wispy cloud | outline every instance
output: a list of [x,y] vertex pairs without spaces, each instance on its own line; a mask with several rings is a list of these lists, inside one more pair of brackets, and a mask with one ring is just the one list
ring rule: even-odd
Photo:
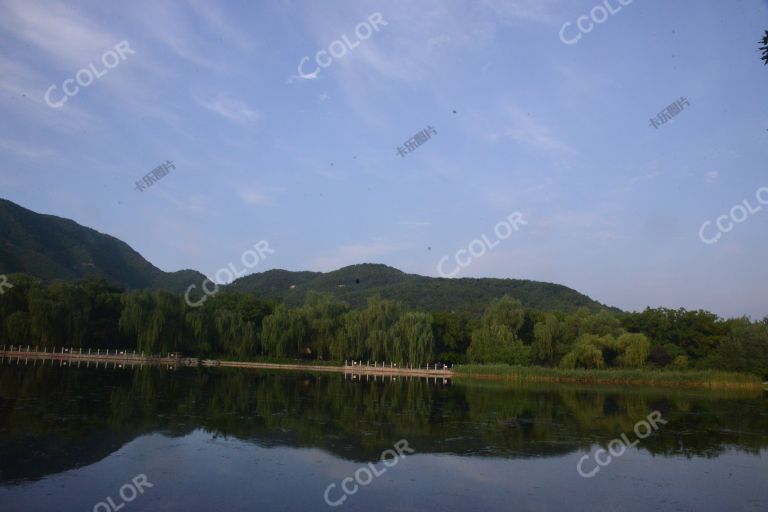
[[575,153],[572,147],[554,134],[552,129],[536,119],[528,112],[507,101],[502,110],[508,125],[499,131],[490,135],[492,140],[508,139],[536,150],[547,152]]
[[121,39],[104,30],[94,21],[82,15],[74,9],[64,4],[49,2],[30,2],[15,0],[8,0],[0,5],[0,27],[25,42],[33,45],[48,54],[52,61],[61,67],[77,69],[100,57],[101,53],[115,45]]
[[401,221],[397,224],[402,225],[411,228],[416,228],[430,226],[434,223],[426,221],[425,221]]
[[521,20],[542,23],[552,23],[557,22],[561,19],[558,14],[562,10],[563,6],[561,0],[481,0],[480,5],[487,8],[500,17],[501,21],[508,23]]
[[56,155],[57,152],[48,147],[42,146],[30,145],[18,141],[7,139],[0,139],[0,152],[10,152],[22,157],[30,159],[45,159]]
[[272,205],[278,195],[285,191],[284,187],[266,186],[259,184],[253,184],[243,187],[242,184],[237,183],[233,183],[233,186],[238,188],[238,195],[245,203],[260,206]]
[[256,121],[259,117],[259,113],[251,108],[243,102],[235,99],[229,98],[220,95],[213,98],[205,99],[197,98],[196,100],[199,105],[221,116],[231,120],[242,122],[251,122]]

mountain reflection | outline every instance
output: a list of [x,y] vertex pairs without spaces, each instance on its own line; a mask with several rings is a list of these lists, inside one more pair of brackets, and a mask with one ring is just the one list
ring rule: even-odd
[[763,395],[719,394],[681,390],[582,388],[562,386],[511,386],[489,382],[430,383],[424,380],[352,381],[339,374],[322,375],[205,368],[172,371],[148,367],[126,370],[4,365],[0,365],[0,482],[10,483],[36,479],[99,461],[140,435],[156,432],[169,436],[185,436],[198,429],[260,445],[320,448],[349,461],[373,461],[397,439],[407,439],[417,452],[510,458],[560,456],[608,442],[623,433],[630,434],[635,424],[657,409],[668,423],[636,447],[658,456],[715,457],[729,448],[754,454],[768,446],[768,403]]

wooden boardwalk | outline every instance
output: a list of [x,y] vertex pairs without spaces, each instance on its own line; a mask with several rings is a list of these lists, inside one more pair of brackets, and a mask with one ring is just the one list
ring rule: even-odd
[[0,347],[0,358],[6,358],[12,361],[33,361],[44,360],[59,361],[60,365],[76,363],[79,367],[84,361],[88,367],[93,362],[97,367],[104,363],[105,368],[109,363],[112,367],[119,368],[147,365],[162,365],[174,368],[184,366],[203,366],[295,371],[328,372],[341,373],[357,377],[365,376],[416,377],[449,379],[454,375],[451,370],[441,365],[432,365],[419,368],[407,367],[399,367],[393,363],[388,364],[364,362],[347,362],[342,366],[303,364],[289,364],[216,360],[203,360],[183,357],[179,354],[155,355],[146,355],[127,350],[86,349],[61,347],[49,349],[45,346],[42,351],[38,347],[22,346]]
[[182,364],[182,358],[177,354],[159,355],[146,355],[127,350],[66,348],[67,347],[46,347],[41,348],[28,346],[0,346],[0,357],[18,361],[23,360],[48,360],[79,364],[85,362],[89,367],[91,363],[96,363],[97,368],[101,363],[111,364],[115,367],[129,367],[145,365],[169,365],[175,367]]
[[345,364],[344,366],[287,364],[252,362],[243,362],[208,360],[204,360],[200,363],[206,366],[213,366],[247,368],[262,369],[331,372],[359,375],[408,376],[423,377],[435,377],[450,378],[454,375],[450,369],[418,368],[402,368],[394,365],[388,366],[365,364]]

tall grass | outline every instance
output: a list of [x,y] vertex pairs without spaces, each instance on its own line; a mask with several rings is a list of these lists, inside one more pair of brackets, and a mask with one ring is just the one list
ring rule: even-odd
[[641,369],[577,369],[569,370],[552,368],[512,366],[504,364],[488,364],[484,365],[458,365],[453,368],[455,377],[498,379],[516,382],[557,382],[595,384],[617,384],[724,389],[761,389],[763,385],[759,377],[750,374],[704,370],[676,371]]

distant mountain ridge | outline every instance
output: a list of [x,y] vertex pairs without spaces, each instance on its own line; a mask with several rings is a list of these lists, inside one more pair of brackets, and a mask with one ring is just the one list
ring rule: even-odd
[[130,289],[155,288],[181,293],[193,282],[201,282],[206,276],[194,270],[183,270],[175,272],[164,272],[153,265],[127,244],[118,239],[83,226],[70,219],[33,212],[5,199],[0,199],[0,273],[24,273],[46,280],[60,279],[71,280],[92,276],[98,276]]
[[[311,291],[329,293],[355,307],[364,306],[369,296],[377,295],[402,302],[409,307],[435,311],[462,310],[479,312],[492,300],[507,294],[519,299],[527,307],[548,311],[570,312],[582,307],[596,311],[607,307],[564,285],[517,279],[475,278],[447,279],[408,274],[386,265],[366,263],[345,267],[328,273],[305,271],[272,270],[242,277],[222,289],[255,294],[262,298],[275,298],[293,306],[302,304],[307,293]],[[199,288],[206,276],[195,270],[165,272],[154,266],[126,243],[65,218],[33,212],[7,200],[0,199],[0,274],[23,273],[46,280],[73,280],[96,275],[129,289],[161,289],[181,294],[193,283]]]
[[492,300],[507,294],[519,299],[525,306],[546,311],[573,311],[583,307],[593,311],[609,308],[574,290],[558,284],[515,279],[477,278],[435,278],[405,273],[397,269],[381,264],[366,263],[348,266],[328,273],[302,271],[272,270],[245,276],[233,282],[228,288],[242,292],[253,293],[265,298],[279,298],[292,307],[302,304],[307,293],[312,291],[331,294],[355,307],[363,306],[369,296],[378,295],[389,299],[398,300],[411,307],[427,310],[466,310],[479,312]]

